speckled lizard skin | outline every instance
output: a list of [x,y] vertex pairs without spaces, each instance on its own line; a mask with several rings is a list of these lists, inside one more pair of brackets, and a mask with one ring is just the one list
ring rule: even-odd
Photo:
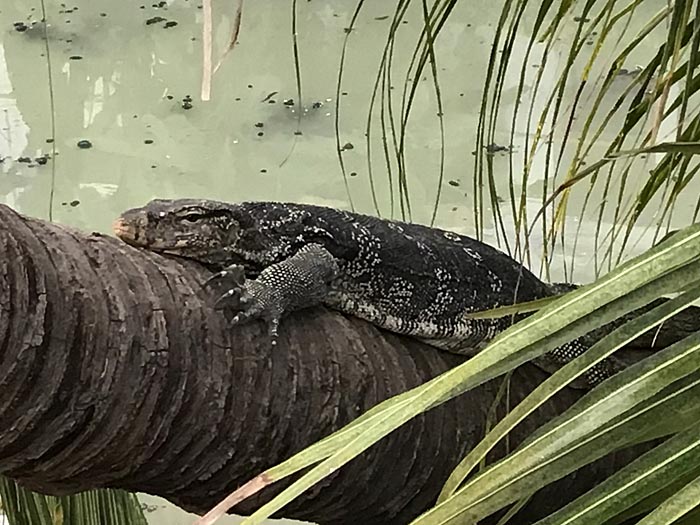
[[[124,212],[115,223],[115,233],[123,240],[133,245],[197,260],[218,272],[211,281],[222,290],[218,304],[234,312],[233,323],[256,318],[266,319],[274,342],[278,324],[285,312],[321,303],[338,311],[361,318],[390,331],[415,337],[443,350],[472,355],[513,322],[511,318],[469,320],[464,314],[554,295],[553,286],[541,281],[523,266],[496,249],[474,239],[436,228],[384,219],[313,205],[270,202],[246,202],[233,204],[207,200],[153,200],[145,206]],[[551,371],[585,351],[586,345],[578,340],[554,350],[536,362]],[[605,361],[587,372],[583,383],[590,385],[599,382],[619,369],[613,361]]]

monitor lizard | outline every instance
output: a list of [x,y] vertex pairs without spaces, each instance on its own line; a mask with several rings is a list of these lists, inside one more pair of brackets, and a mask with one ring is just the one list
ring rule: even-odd
[[[286,312],[319,304],[368,321],[386,330],[415,337],[440,349],[472,356],[521,316],[474,320],[465,314],[556,295],[562,286],[545,283],[508,255],[473,238],[440,229],[307,204],[272,202],[227,203],[210,200],[186,199],[154,200],[141,207],[125,211],[114,223],[115,235],[131,245],[196,260],[217,272],[209,281],[225,290],[216,301],[217,306],[234,311],[233,324],[257,318],[266,319],[274,345],[280,320]],[[534,361],[550,373],[582,353],[588,346],[580,337]],[[578,386],[593,386],[622,368],[612,357],[587,370]]]

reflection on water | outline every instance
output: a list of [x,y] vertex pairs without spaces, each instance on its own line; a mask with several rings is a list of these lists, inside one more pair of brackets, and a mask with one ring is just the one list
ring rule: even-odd
[[[39,8],[23,0],[3,0],[0,12],[0,200],[25,213],[47,218],[50,205],[55,220],[89,230],[109,231],[113,217],[154,197],[202,196],[226,200],[286,200],[349,207],[349,199],[339,165],[335,132],[336,102],[340,103],[340,144],[350,192],[357,210],[374,214],[365,146],[367,105],[393,10],[391,2],[368,2],[350,35],[340,100],[335,101],[339,55],[356,5],[344,0],[299,2],[297,17],[302,79],[302,100],[296,92],[289,2],[245,2],[239,43],[214,76],[211,102],[200,101],[202,5],[196,0],[172,0],[168,2],[116,2],[112,0],[75,0],[67,4],[47,1],[49,46],[54,92],[56,135],[52,144],[46,49]],[[446,138],[445,170],[437,225],[468,233],[473,230],[473,147],[484,74],[501,2],[460,2],[437,43]],[[430,75],[425,75],[416,94],[406,141],[406,162],[414,221],[429,222],[436,195],[440,157],[439,125]],[[422,17],[418,4],[399,27],[394,59],[397,69],[391,84],[400,92]],[[512,150],[519,151],[527,134],[525,128],[515,130],[514,144],[510,144],[510,119],[501,119],[492,158],[495,171],[505,173],[496,190],[504,196],[508,190],[507,169]],[[381,152],[377,125],[371,129],[376,143],[372,156],[377,200],[383,215],[390,214],[390,186]],[[234,19],[233,3],[215,2],[214,28],[215,58],[228,44]],[[613,89],[616,97],[635,74],[635,59],[655,51],[656,42],[640,48]],[[508,115],[517,95],[518,69],[506,74],[502,104]],[[531,213],[538,209],[537,184],[545,165],[545,155],[539,155],[533,167]],[[549,89],[557,79],[556,68],[565,58],[559,49],[547,61],[555,69],[543,71],[543,85]],[[592,229],[582,228],[578,255],[585,264],[591,257]],[[689,218],[695,201],[690,197],[677,203],[677,217]],[[641,22],[665,2],[654,0],[637,9]],[[513,55],[524,53],[530,34],[517,34]],[[579,265],[579,281],[593,277],[590,267]],[[523,30],[533,26],[534,12],[525,14]],[[181,523],[171,514],[161,523]],[[54,184],[51,158],[56,151]],[[533,58],[532,76],[537,72],[537,61]],[[152,516],[166,515],[160,507]],[[574,136],[582,124],[575,122]]]

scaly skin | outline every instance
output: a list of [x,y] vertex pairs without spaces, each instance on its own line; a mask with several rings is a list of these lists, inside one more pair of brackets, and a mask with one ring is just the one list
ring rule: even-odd
[[[248,202],[233,204],[207,200],[153,200],[145,206],[124,212],[114,225],[116,235],[132,245],[196,260],[219,272],[212,280],[226,290],[217,303],[235,310],[234,323],[259,317],[267,319],[274,339],[279,320],[286,312],[320,303],[337,310],[364,319],[390,331],[413,336],[442,349],[471,356],[514,321],[509,318],[475,320],[465,318],[463,314],[550,296],[553,289],[507,255],[479,241],[444,230],[311,205],[268,202]],[[579,341],[551,351],[539,364],[550,371],[569,361],[586,349]],[[584,381],[593,385],[615,372],[618,368],[606,363],[591,371]]]

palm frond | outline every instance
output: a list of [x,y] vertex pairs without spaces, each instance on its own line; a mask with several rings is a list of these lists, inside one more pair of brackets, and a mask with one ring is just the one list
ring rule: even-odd
[[74,495],[57,497],[41,495],[23,488],[11,480],[0,476],[0,501],[10,525],[82,525],[92,523],[98,523],[102,525],[148,525],[136,496],[121,490],[93,490]]

